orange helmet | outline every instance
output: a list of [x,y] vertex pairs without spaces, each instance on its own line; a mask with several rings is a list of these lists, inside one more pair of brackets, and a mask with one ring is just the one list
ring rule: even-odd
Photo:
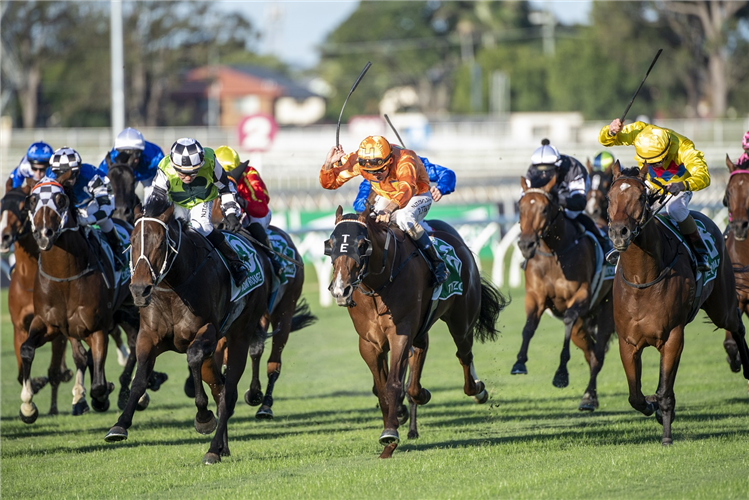
[[357,153],[359,165],[362,170],[369,171],[374,171],[381,170],[386,163],[390,160],[392,153],[392,149],[389,142],[383,136],[369,136],[361,142]]

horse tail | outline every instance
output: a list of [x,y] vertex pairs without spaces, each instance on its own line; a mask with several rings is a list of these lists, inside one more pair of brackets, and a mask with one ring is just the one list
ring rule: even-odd
[[510,302],[489,280],[482,276],[481,279],[481,306],[478,319],[472,330],[474,338],[483,343],[487,341],[496,341],[498,334],[496,323],[500,313]]
[[309,306],[305,299],[301,299],[297,303],[291,323],[291,333],[311,325],[319,319],[311,313]]

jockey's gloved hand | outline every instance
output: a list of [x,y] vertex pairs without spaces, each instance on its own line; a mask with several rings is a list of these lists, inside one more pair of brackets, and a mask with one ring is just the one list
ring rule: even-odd
[[236,232],[241,228],[241,224],[237,215],[232,213],[225,216],[224,222],[226,229],[230,232]]
[[394,202],[390,202],[388,205],[378,212],[376,218],[376,222],[380,222],[389,223],[391,219],[392,215],[395,210],[399,208],[398,204]]
[[666,186],[666,190],[673,195],[677,195],[682,192],[685,191],[686,187],[684,183],[682,182],[677,182],[675,183],[671,183]]

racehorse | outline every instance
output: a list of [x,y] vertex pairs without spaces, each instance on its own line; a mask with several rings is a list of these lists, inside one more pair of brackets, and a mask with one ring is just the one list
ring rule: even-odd
[[113,189],[115,208],[112,214],[112,218],[118,218],[127,222],[132,225],[134,218],[134,211],[135,207],[140,201],[135,191],[136,182],[134,173],[131,165],[127,163],[115,163],[109,165],[107,174]]
[[[8,190],[0,202],[0,253],[9,252],[14,245],[15,267],[11,274],[8,295],[8,306],[14,333],[14,345],[18,369],[18,383],[22,384],[23,377],[22,362],[20,350],[22,344],[28,337],[28,329],[34,315],[33,292],[38,263],[39,251],[32,234],[27,201],[27,197],[31,190],[31,186],[25,185],[15,189]],[[35,394],[49,382],[51,389],[51,401],[49,415],[58,415],[57,400],[59,383],[71,380],[73,373],[67,367],[65,361],[66,340],[62,335],[52,339],[52,358],[49,365],[47,377],[31,377],[31,390]]]
[[[734,266],[734,271],[739,308],[742,313],[749,315],[749,277],[746,273],[749,269],[749,241],[747,237],[749,230],[749,197],[746,192],[749,187],[749,164],[736,165],[726,155],[726,162],[730,175],[726,190],[724,201],[729,210],[729,222],[725,236],[725,243],[728,254]],[[741,360],[739,355],[738,346],[727,330],[724,346],[728,354],[727,359],[732,371],[739,372],[741,368]]]
[[562,388],[569,384],[567,365],[570,358],[570,339],[581,349],[590,368],[589,382],[578,408],[582,411],[594,411],[599,405],[597,395],[597,377],[603,365],[609,339],[614,330],[611,297],[611,280],[604,280],[602,276],[596,277],[596,262],[603,268],[603,255],[601,250],[598,259],[596,243],[578,229],[574,222],[564,215],[564,210],[551,192],[557,180],[554,176],[544,187],[532,188],[523,176],[520,184],[524,193],[519,203],[521,233],[518,242],[519,248],[527,262],[525,270],[525,306],[526,320],[522,333],[522,344],[511,374],[525,374],[529,343],[537,328],[542,314],[547,309],[564,322],[565,334],[559,365],[552,382],[555,387]]
[[83,233],[89,229],[78,226],[73,204],[61,185],[54,181],[49,180],[36,184],[28,199],[33,235],[40,250],[33,294],[34,316],[30,324],[28,337],[20,347],[23,372],[22,402],[20,416],[25,423],[34,423],[39,413],[32,400],[33,396],[30,379],[31,365],[37,348],[61,335],[71,340],[73,358],[77,369],[73,402],[73,414],[78,415],[88,410],[83,382],[83,377],[87,364],[87,354],[79,342],[84,341],[89,345],[93,365],[91,386],[92,406],[96,411],[103,412],[109,408],[109,395],[115,387],[106,380],[104,364],[108,346],[108,333],[115,327],[115,313],[127,297],[126,281],[118,285],[113,267],[101,264],[103,253],[92,245]]
[[[329,288],[338,305],[347,307],[358,334],[360,353],[371,371],[385,426],[378,442],[385,447],[379,458],[390,458],[399,443],[398,414],[407,364],[411,374],[407,390],[410,404],[424,405],[432,398],[430,392],[422,387],[420,379],[429,343],[428,331],[439,318],[446,323],[458,350],[457,355],[464,372],[464,393],[482,405],[488,400],[488,393],[475,371],[472,351],[474,338],[480,341],[496,340],[497,334],[495,323],[507,301],[496,288],[480,276],[471,251],[452,227],[440,221],[430,221],[436,236],[453,247],[455,265],[463,286],[462,293],[451,294],[444,300],[432,302],[431,271],[425,259],[420,257],[415,244],[396,227],[377,223],[370,217],[371,206],[361,214],[343,214],[339,205],[335,218],[335,228],[326,244],[326,254],[330,255],[333,263],[333,279]],[[417,437],[416,416],[412,409],[409,438]],[[452,282],[454,289],[444,284],[448,291],[457,291],[456,283]],[[390,354],[389,368],[387,356],[389,350]]]
[[[142,211],[136,206],[134,231],[131,240],[131,261],[132,275],[130,289],[136,306],[140,307],[140,328],[137,339],[136,352],[138,365],[127,404],[118,420],[104,438],[109,442],[127,439],[137,401],[143,393],[157,356],[167,350],[185,353],[195,384],[195,402],[197,409],[194,425],[199,434],[208,434],[216,430],[208,451],[203,458],[205,465],[220,462],[222,456],[229,456],[227,424],[237,402],[237,384],[244,371],[251,340],[268,305],[270,281],[262,278],[271,272],[268,259],[250,260],[251,276],[244,282],[254,287],[241,297],[232,302],[232,280],[227,268],[212,245],[184,221],[174,218],[174,206],[166,197],[153,196]],[[213,359],[217,344],[222,336],[226,341],[225,381],[220,373],[221,359]],[[218,423],[212,411],[207,408],[208,400],[202,384],[203,379],[209,386],[218,409]]]
[[613,179],[612,171],[610,166],[603,170],[594,170],[590,160],[587,160],[587,166],[591,186],[587,193],[587,199],[585,211],[602,231],[607,231],[608,227],[608,216],[607,212],[608,206],[608,201],[607,196],[610,185]]
[[[729,330],[738,346],[745,378],[749,379],[749,353],[738,307],[731,261],[728,257],[720,231],[709,218],[692,210],[692,216],[714,240],[714,246],[707,240],[712,270],[696,277],[687,248],[668,226],[669,222],[658,217],[651,206],[655,201],[663,207],[663,201],[657,193],[651,196],[645,183],[649,167],[624,169],[616,162],[613,167],[614,179],[609,194],[610,235],[614,248],[621,253],[613,287],[614,319],[619,339],[620,354],[629,385],[629,401],[632,407],[649,417],[654,413],[663,426],[662,445],[669,445],[673,443],[671,428],[675,413],[674,383],[684,344],[684,328],[696,313],[697,306],[701,307],[716,326]],[[659,386],[656,395],[645,397],[641,389],[641,351],[648,346],[657,347],[661,356]]]

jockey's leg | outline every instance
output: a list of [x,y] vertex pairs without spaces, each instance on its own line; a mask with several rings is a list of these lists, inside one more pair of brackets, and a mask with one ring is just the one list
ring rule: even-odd
[[420,223],[425,217],[432,202],[431,194],[428,192],[423,194],[412,197],[406,206],[401,209],[395,211],[393,215],[396,223],[413,241],[429,262],[433,273],[438,284],[444,283],[449,276],[448,271],[444,262],[438,254],[431,241]]
[[665,208],[669,216],[677,223],[682,234],[691,246],[694,252],[697,263],[697,269],[704,272],[710,270],[708,259],[709,252],[702,239],[699,234],[696,224],[688,209],[688,204],[692,196],[692,192],[686,191],[675,196],[668,201]]
[[108,218],[98,223],[104,235],[112,250],[115,261],[115,266],[118,270],[124,268],[127,263],[127,260],[124,255],[124,248],[116,229],[111,219]]
[[209,201],[200,204],[194,207],[190,211],[190,223],[193,228],[205,236],[213,245],[227,260],[229,269],[236,286],[240,286],[243,281],[247,278],[247,270],[241,260],[220,231],[214,229],[210,219],[213,202]]
[[271,212],[270,212],[263,218],[250,217],[250,223],[248,227],[248,230],[251,236],[267,247],[267,249],[263,249],[270,259],[275,275],[280,277],[282,271],[285,266],[280,257],[271,251],[272,247],[266,230],[270,222]]

